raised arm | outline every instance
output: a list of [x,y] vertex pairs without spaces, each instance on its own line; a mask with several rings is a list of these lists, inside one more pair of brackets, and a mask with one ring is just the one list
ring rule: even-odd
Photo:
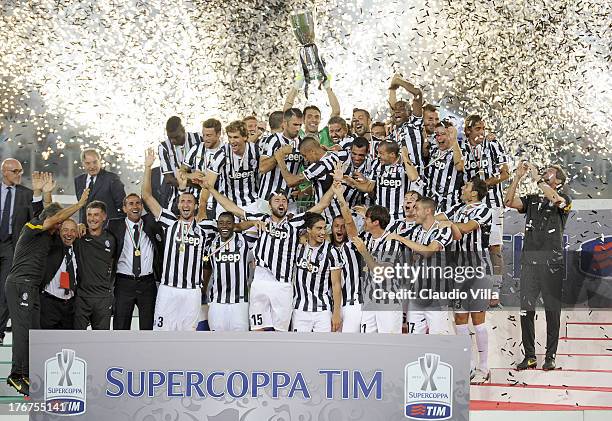
[[449,131],[450,140],[453,156],[453,162],[455,167],[457,171],[464,172],[464,161],[462,152],[457,139],[457,129],[453,126],[451,126],[446,129]]
[[42,224],[42,229],[46,231],[54,227],[58,224],[61,223],[69,218],[76,212],[80,209],[87,204],[87,200],[89,195],[89,189],[85,189],[78,202],[66,208],[62,209],[54,215],[45,219]]
[[331,270],[332,295],[333,299],[332,326],[332,332],[337,332],[341,331],[341,316],[342,294],[342,269]]
[[399,86],[403,88],[407,91],[413,96],[412,107],[412,114],[417,117],[422,117],[423,113],[422,108],[423,104],[422,91],[417,87],[408,81],[402,78],[400,74],[395,74],[392,79],[389,89],[389,98],[388,98],[391,108],[394,108],[397,101],[396,89],[397,90]]
[[225,196],[216,190],[213,185],[208,184],[206,179],[202,184],[202,191],[207,190],[222,207],[236,216],[242,219],[245,219],[246,215],[244,210],[238,207],[235,203]]
[[321,200],[308,210],[309,212],[316,213],[323,213],[326,208],[329,207],[334,196],[333,188],[329,188],[326,192],[321,199]]
[[401,148],[401,154],[402,162],[406,172],[406,174],[411,181],[416,181],[419,177],[418,171],[412,163],[410,159],[408,150],[406,146]]
[[403,237],[395,233],[391,233],[387,235],[385,240],[390,241],[394,240],[400,242],[415,252],[425,257],[429,257],[437,252],[442,251],[444,248],[442,244],[437,241],[433,241],[428,245],[423,245]]
[[[339,116],[341,112],[340,105],[337,97],[332,89],[330,85],[330,81],[329,80],[325,82],[325,88],[328,98],[329,104],[331,108],[331,112],[330,117],[332,117]],[[329,74],[328,77],[332,77]]]
[[153,215],[158,219],[161,214],[162,208],[158,201],[154,197],[152,193],[151,176],[152,171],[151,169],[153,164],[155,160],[155,153],[153,148],[148,148],[145,152],[145,170],[143,182],[142,186],[141,191],[142,198],[145,203]]
[[344,189],[341,183],[335,181],[332,186],[335,196],[339,203],[342,216],[344,220],[347,234],[349,238],[353,238],[358,235],[358,231],[355,223],[350,209],[344,197]]
[[520,183],[522,178],[526,175],[528,168],[528,164],[525,162],[521,162],[517,168],[515,173],[515,177],[508,188],[506,192],[506,196],[504,202],[504,206],[516,209],[520,212],[523,211],[523,203],[520,198],[516,196],[516,192]]
[[281,172],[281,174],[288,186],[293,187],[297,186],[307,179],[302,174],[296,175],[290,172],[287,167],[285,160],[285,157],[294,149],[289,145],[285,145],[277,150],[274,154],[275,160],[276,158],[277,165]]

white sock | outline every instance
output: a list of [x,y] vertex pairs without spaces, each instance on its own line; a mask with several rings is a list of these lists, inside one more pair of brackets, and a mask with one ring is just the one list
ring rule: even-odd
[[478,369],[479,369],[485,372],[488,371],[488,329],[485,321],[484,323],[474,326],[475,329],[476,341],[479,357]]
[[456,330],[458,335],[466,335],[471,338],[470,339],[470,360],[471,366],[470,364],[471,369],[475,369],[475,364],[473,360],[472,345],[472,340],[470,334],[469,328],[467,323],[465,324],[456,324]]

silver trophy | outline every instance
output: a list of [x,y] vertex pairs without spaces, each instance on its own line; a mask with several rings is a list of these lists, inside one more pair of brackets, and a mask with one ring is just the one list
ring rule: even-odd
[[313,17],[311,11],[300,9],[290,13],[291,24],[295,35],[298,41],[302,46],[299,53],[301,66],[303,71],[305,83],[305,94],[308,98],[308,84],[312,81],[319,81],[319,88],[327,79],[324,67],[324,63],[319,56],[317,47],[314,43],[315,37],[315,26]]

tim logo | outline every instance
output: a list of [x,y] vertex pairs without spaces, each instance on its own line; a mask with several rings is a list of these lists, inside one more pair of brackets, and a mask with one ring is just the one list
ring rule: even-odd
[[439,355],[427,353],[416,361],[406,365],[405,370],[405,416],[412,419],[423,420],[443,420],[452,418],[453,374],[452,366],[441,361]]
[[62,349],[62,351],[57,353],[55,357],[46,360],[45,365],[45,390],[44,395],[46,412],[61,416],[69,416],[83,414],[86,410],[86,390],[87,364],[85,360],[75,357],[75,351],[70,349]]

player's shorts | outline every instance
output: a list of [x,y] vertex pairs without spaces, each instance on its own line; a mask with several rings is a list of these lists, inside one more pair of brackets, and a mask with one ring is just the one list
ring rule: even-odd
[[362,311],[361,328],[361,332],[366,333],[391,333],[402,334],[402,323],[403,315],[401,310],[399,311]]
[[161,284],[158,289],[155,307],[153,330],[168,331],[195,331],[200,317],[201,301],[201,288],[194,289],[178,288]]
[[490,234],[489,241],[489,246],[502,245],[503,243],[503,229],[504,211],[504,207],[491,207],[492,213],[492,218]]
[[[490,300],[489,297],[489,291],[493,291],[493,275],[486,275],[480,278],[473,278],[461,284],[459,289],[466,298],[462,299],[454,300],[453,307],[455,313],[464,313],[485,311],[488,309]],[[484,296],[480,294],[484,292]]]
[[255,270],[250,292],[249,315],[250,325],[252,330],[272,327],[276,330],[283,331],[288,331],[293,311],[293,288],[291,284],[277,281],[270,270],[257,266]]
[[294,332],[331,332],[331,311],[328,310],[324,311],[311,312],[294,309],[292,319],[292,327]]
[[357,333],[361,332],[361,328],[362,312],[360,302],[355,304],[348,304],[342,307],[342,333]]
[[409,309],[407,313],[408,334],[450,334],[450,327],[448,313],[448,309],[438,310],[427,310]]
[[209,304],[208,319],[209,326],[211,331],[249,331],[249,304],[247,303],[223,304],[214,302]]

